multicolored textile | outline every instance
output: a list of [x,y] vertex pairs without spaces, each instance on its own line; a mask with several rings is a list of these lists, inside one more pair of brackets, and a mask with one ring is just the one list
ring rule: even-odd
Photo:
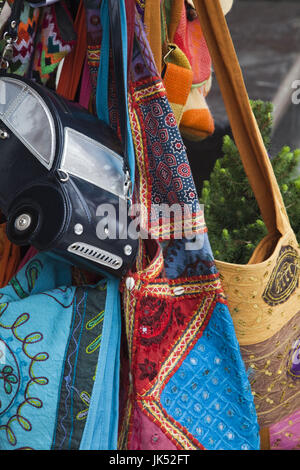
[[162,218],[159,211],[164,203],[169,207],[176,205],[181,212],[187,211],[186,217],[185,236],[191,236],[206,230],[203,215],[198,199],[185,148],[161,78],[157,73],[154,61],[139,15],[136,13],[136,20],[135,29],[137,40],[134,45],[133,59],[131,68],[130,101],[130,115],[133,138],[135,143],[136,161],[139,176],[136,180],[136,187],[139,192],[135,199],[142,205],[143,211],[140,217],[141,228],[160,240],[180,237],[182,233],[182,224],[177,225],[168,217]]
[[[114,365],[113,354],[117,354],[119,341],[113,339],[109,323],[114,321],[107,306],[107,283],[103,282],[94,287],[88,286],[77,287],[72,284],[72,271],[69,265],[46,254],[38,254],[26,264],[23,268],[0,293],[1,298],[0,315],[0,450],[25,449],[43,450],[58,449],[99,449],[91,438],[87,443],[82,437],[87,433],[97,433],[98,440],[109,435],[111,439],[106,439],[107,448],[111,448],[116,437],[118,403],[117,397],[99,394],[102,389],[112,389],[112,383],[107,379],[108,373],[113,375],[113,384],[118,390],[118,369]],[[113,364],[107,354],[106,345],[109,341]],[[112,427],[103,426],[103,420],[110,421]],[[114,289],[110,298],[118,299]],[[107,411],[99,414],[99,407]]]
[[[93,407],[89,409],[86,427],[83,436],[80,449],[113,450],[117,448],[117,442],[119,418],[119,385],[120,363],[121,319],[121,306],[119,286],[120,282],[118,278],[114,279],[107,279],[107,301],[105,307],[105,335],[102,341],[100,358],[101,363],[96,375],[95,388],[91,403]],[[96,108],[99,119],[101,116],[109,126],[108,94],[109,70],[109,52],[110,36],[108,27],[109,21],[107,0],[102,0],[100,17],[107,27],[103,29],[101,56],[101,63],[98,71],[96,97]],[[126,67],[127,63],[126,38],[126,21],[121,22],[121,34],[123,41],[122,47],[123,57],[124,87],[127,85]],[[124,6],[121,6],[121,17],[124,16]],[[129,153],[129,165],[133,155]]]
[[[121,315],[118,282],[109,279],[94,287],[90,285],[76,286],[72,281],[70,266],[50,256],[39,254],[28,262],[6,288],[0,291],[3,302],[0,306],[0,449],[116,449],[117,441],[120,393],[119,449],[204,450],[237,450],[260,449],[259,432],[254,401],[225,297],[210,246],[202,210],[200,206],[184,145],[161,78],[157,71],[143,25],[144,1],[137,1],[134,26],[135,40],[130,55],[128,97],[130,125],[135,154],[134,202],[141,208],[140,228],[157,240],[141,241],[137,264],[121,284],[125,336],[120,350]],[[87,60],[90,70],[92,98],[96,104],[101,58],[106,57],[105,63],[111,74],[104,82],[108,96],[103,116],[119,133],[119,122],[116,94],[117,78],[109,68],[108,54],[104,55],[105,37],[100,25],[100,0],[85,0],[88,44]],[[55,54],[65,50],[64,38],[57,36],[55,17],[49,12],[37,50],[39,58],[34,67],[45,81],[58,64]],[[183,234],[183,221],[177,222],[176,213],[162,216],[160,210],[165,205],[187,216]],[[122,356],[121,383],[119,387],[119,352]],[[49,44],[51,56],[45,55]]]
[[62,59],[68,54],[70,53],[75,44],[76,36],[73,27],[73,21],[67,10],[61,7],[59,3],[44,8],[42,15],[39,38],[38,39],[35,50],[34,64],[33,65],[34,77],[38,77],[42,83],[46,83],[50,76],[57,68]]
[[13,57],[10,66],[11,72],[24,76],[32,73],[34,78],[43,83],[47,82],[50,76],[57,68],[62,59],[70,52],[74,46],[76,39],[76,35],[74,31],[72,18],[66,8],[60,3],[42,8],[32,8],[29,3],[24,2],[21,14],[18,30],[18,37],[14,47]]
[[[256,414],[251,390],[218,274],[200,274],[202,267],[198,271],[194,264],[194,276],[171,278],[166,277],[163,254],[158,244],[156,253],[146,253],[153,258],[144,271],[130,272],[123,285],[124,310],[129,354],[130,381],[128,399],[124,412],[119,442],[119,448],[134,450],[174,449],[197,450],[258,450],[260,443]],[[209,242],[205,233],[203,249],[197,252],[205,265],[208,258]]]
[[[128,368],[128,395],[122,397],[122,411],[120,423],[119,448],[128,450],[259,449],[260,442],[254,401],[229,312],[211,250],[202,211],[199,203],[185,149],[161,79],[158,75],[139,12],[137,13],[135,26],[136,40],[134,44],[129,99],[131,125],[136,157],[135,202],[140,204],[142,213],[140,219],[142,228],[156,239],[141,242],[139,254],[136,265],[121,284],[128,357],[123,350],[122,379],[125,387]],[[158,209],[164,204],[168,207],[189,208],[190,218],[185,231],[189,236],[182,238],[183,222],[176,224],[176,217],[161,217]],[[191,234],[196,239],[191,243]]]
[[38,25],[41,13],[40,9],[31,7],[26,1],[24,4],[20,19],[20,22],[18,30],[18,38],[14,46],[13,58],[10,66],[11,72],[22,76],[26,75],[31,64],[32,56],[34,54],[35,42],[38,30]]
[[[181,206],[181,210],[187,209],[190,215],[185,230],[185,236],[191,236],[206,229],[184,145],[178,129],[175,117],[167,97],[163,82],[157,71],[141,20],[140,14],[136,10],[135,21],[135,31],[136,39],[134,43],[132,60],[130,66],[129,108],[132,133],[135,146],[136,171],[138,175],[135,179],[135,195],[134,202],[141,205],[140,224],[142,229],[161,239],[176,237],[176,227],[171,220],[163,220],[158,212],[162,204]],[[88,61],[90,68],[93,95],[96,96],[102,30],[98,27],[99,10],[95,10],[95,2],[93,2],[93,8],[88,8],[87,13],[88,45]],[[114,82],[112,77],[109,93],[109,115],[110,123],[118,132],[118,111],[115,90],[113,90]],[[182,225],[178,229],[182,234]],[[93,21],[98,26],[93,28]],[[87,0],[86,5],[92,6]],[[156,210],[151,214],[151,208]]]

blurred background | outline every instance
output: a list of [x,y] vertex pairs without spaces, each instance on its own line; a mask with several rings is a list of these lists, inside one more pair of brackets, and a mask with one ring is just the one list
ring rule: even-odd
[[[298,79],[298,98],[300,98],[300,0],[234,0],[232,9],[226,17],[243,74],[248,94],[250,99],[268,101],[272,102],[274,107],[270,156],[274,155],[284,146],[289,146],[293,149],[300,148],[300,104],[292,103],[292,94],[296,91],[293,85]],[[186,142],[193,172],[202,175],[198,183],[200,190],[203,179],[207,178],[214,163],[214,158],[221,157],[222,139],[223,134],[230,132],[226,118],[226,113],[217,82],[213,75],[213,86],[207,97],[207,101],[216,123],[216,130],[213,136],[201,143]],[[207,157],[201,160],[201,172],[197,172],[199,164],[199,148]]]

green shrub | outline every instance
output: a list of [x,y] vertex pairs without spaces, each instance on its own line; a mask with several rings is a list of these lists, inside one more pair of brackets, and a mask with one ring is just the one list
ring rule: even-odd
[[[209,231],[210,242],[216,259],[228,262],[243,264],[247,263],[259,241],[266,235],[267,231],[252,190],[248,182],[236,145],[229,136],[225,136],[223,144],[224,156],[217,160],[209,180],[204,182],[200,201],[204,206],[206,223]],[[287,145],[271,161],[284,200],[291,224],[299,242],[300,238],[300,177],[295,176],[300,159],[300,149],[292,151]],[[252,108],[258,123],[266,148],[269,149],[271,137],[272,121],[272,112],[273,108],[270,102],[256,101],[251,101]]]

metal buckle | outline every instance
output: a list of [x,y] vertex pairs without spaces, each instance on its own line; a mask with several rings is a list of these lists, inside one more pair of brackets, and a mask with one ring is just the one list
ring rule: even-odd
[[165,55],[163,58],[163,60],[165,63],[167,58],[176,48],[176,46],[171,44],[168,44],[168,48],[169,50]]
[[1,56],[0,63],[0,68],[3,70],[7,70],[13,57],[13,43],[15,43],[16,42],[18,38],[16,37],[14,38],[8,35],[8,32],[4,32],[3,38],[6,44],[5,45]]
[[59,167],[56,171],[58,177],[61,182],[64,183],[68,181],[69,179],[69,174],[64,170],[60,168]]

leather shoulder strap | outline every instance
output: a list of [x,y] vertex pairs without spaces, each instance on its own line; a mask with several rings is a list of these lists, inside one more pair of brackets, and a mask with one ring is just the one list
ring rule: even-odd
[[[112,53],[115,75],[117,84],[116,89],[118,100],[119,108],[120,126],[126,170],[128,187],[128,199],[131,201],[135,177],[135,158],[133,142],[129,117],[127,89],[128,89],[127,77],[128,69],[128,57],[131,58],[131,47],[133,43],[134,28],[128,28],[128,20],[127,15],[133,14],[134,10],[131,8],[126,9],[126,2],[121,2],[118,0],[108,0],[108,4],[110,28],[110,38],[112,49]],[[129,24],[134,19],[129,17]]]
[[108,1],[109,8],[110,36],[115,76],[117,84],[117,95],[119,107],[120,128],[125,159],[128,163],[128,149],[127,128],[126,124],[127,120],[127,97],[125,93],[126,86],[125,81],[123,65],[122,38],[120,1],[110,0]]

